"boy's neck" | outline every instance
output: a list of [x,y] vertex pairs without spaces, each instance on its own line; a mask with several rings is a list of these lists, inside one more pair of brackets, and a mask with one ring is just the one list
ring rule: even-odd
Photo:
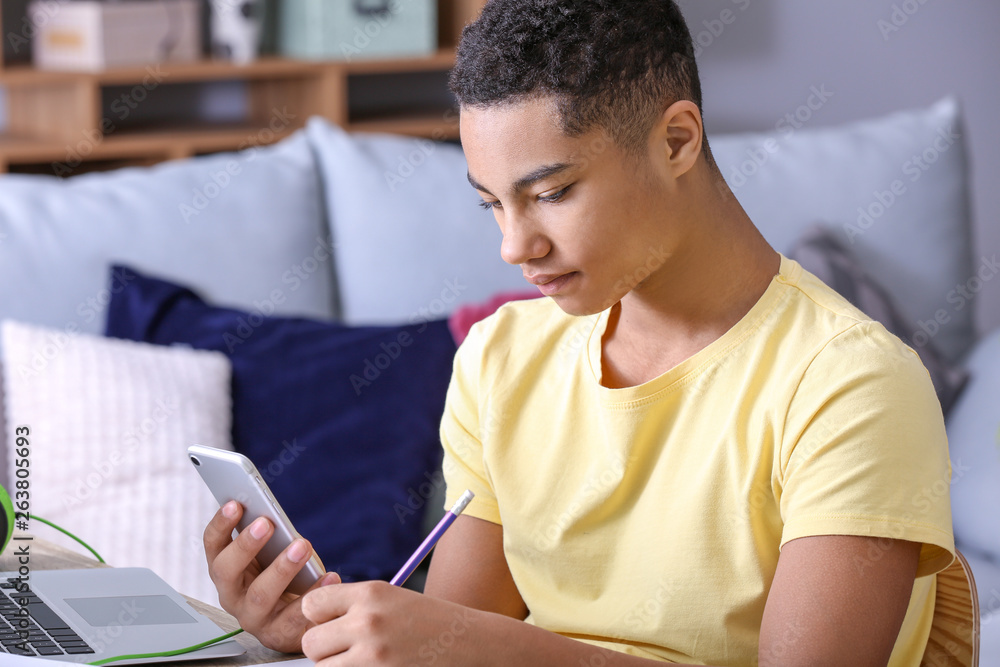
[[766,242],[732,194],[700,199],[706,205],[698,207],[698,218],[690,227],[691,231],[660,272],[635,289],[613,307],[602,342],[602,384],[611,387],[634,386],[659,376],[716,340],[743,318],[759,300],[780,268],[780,255]]

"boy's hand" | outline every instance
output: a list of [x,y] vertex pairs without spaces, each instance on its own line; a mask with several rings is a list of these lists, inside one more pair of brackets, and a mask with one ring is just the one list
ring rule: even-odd
[[[298,538],[287,548],[263,572],[255,556],[273,534],[273,527],[267,519],[259,518],[234,540],[231,536],[243,512],[242,506],[233,501],[220,508],[204,531],[204,543],[210,577],[218,590],[221,607],[235,617],[243,629],[256,637],[265,647],[284,652],[300,652],[303,633],[313,624],[302,615],[302,597],[285,592],[286,587],[305,564],[312,552],[311,545],[304,539]],[[326,584],[341,582],[337,573],[327,573],[309,589],[314,590]]]
[[315,624],[306,631],[301,642],[303,652],[320,667],[374,666],[407,666],[415,664],[458,665],[477,664],[478,660],[469,653],[472,642],[470,629],[482,615],[480,611],[397,587],[381,581],[373,581],[312,589],[302,598],[301,609],[306,619]]

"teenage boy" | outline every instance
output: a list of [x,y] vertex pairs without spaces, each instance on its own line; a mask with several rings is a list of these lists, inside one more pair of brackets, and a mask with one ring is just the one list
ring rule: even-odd
[[677,6],[669,0],[492,0],[464,34],[451,84],[461,106],[461,134],[471,181],[503,231],[501,255],[550,298],[509,304],[475,327],[457,354],[442,427],[449,505],[468,487],[477,497],[436,548],[424,596],[380,582],[338,585],[333,573],[301,599],[281,593],[309,552],[301,540],[262,573],[252,559],[272,529],[265,522],[229,540],[241,510],[233,503],[219,512],[206,530],[206,551],[223,606],[265,644],[284,651],[302,650],[320,665],[641,665],[660,660],[713,665],[919,665],[934,611],[935,573],[950,564],[954,552],[948,494],[925,494],[950,476],[943,419],[927,373],[911,350],[765,241],[722,181],[703,131],[700,86],[690,36]]

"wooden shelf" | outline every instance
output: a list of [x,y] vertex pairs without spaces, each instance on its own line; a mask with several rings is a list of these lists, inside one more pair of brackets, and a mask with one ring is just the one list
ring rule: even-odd
[[427,56],[410,58],[393,58],[358,60],[333,64],[344,69],[349,75],[416,72],[421,71],[446,70],[451,69],[455,62],[455,52],[451,49],[442,49],[435,53]]
[[381,117],[351,121],[345,126],[349,131],[399,134],[420,137],[428,137],[438,140],[457,139],[459,135],[458,115],[452,112],[443,111],[439,113],[420,116],[413,115],[404,117],[398,116]]
[[267,136],[267,140],[259,139],[260,127],[245,125],[241,126],[208,126],[200,128],[163,129],[141,132],[123,132],[80,146],[72,146],[63,142],[10,135],[0,135],[0,159],[7,171],[13,165],[50,165],[57,174],[63,169],[72,171],[81,160],[90,161],[119,160],[152,158],[156,161],[185,158],[201,154],[236,150],[255,145],[261,145],[285,138],[293,132],[294,128],[280,130]]
[[[315,61],[267,56],[243,66],[216,60],[115,68],[96,72],[44,71],[22,64],[0,65],[0,86],[6,87],[9,109],[7,134],[0,136],[0,172],[17,171],[78,173],[81,163],[144,164],[276,142],[299,130],[310,116],[319,115],[352,131],[391,133],[442,140],[458,138],[458,115],[444,108],[450,96],[445,89],[433,94],[432,98],[406,101],[405,89],[429,91],[443,85],[444,76],[424,74],[449,71],[455,63],[454,45],[462,25],[479,11],[486,0],[439,0],[442,48],[426,56],[373,58],[348,61]],[[181,100],[193,90],[220,85],[224,82],[236,82],[245,87],[245,120],[224,125],[208,124],[188,114]],[[132,118],[117,118],[113,104],[121,98],[122,89],[138,101],[155,98],[145,110],[169,107],[181,115],[151,127],[138,110]],[[371,89],[382,90],[392,108],[369,108]],[[275,116],[286,109],[294,120],[274,125]]]
[[47,86],[55,84],[126,85],[141,83],[152,74],[162,77],[164,83],[180,83],[231,80],[250,81],[264,79],[319,76],[332,71],[349,75],[429,71],[450,69],[454,65],[455,55],[452,50],[440,50],[431,55],[405,58],[391,58],[345,61],[310,61],[272,57],[262,58],[245,65],[237,65],[224,61],[208,60],[179,63],[162,63],[141,67],[114,68],[97,72],[78,72],[42,70],[23,65],[16,65],[0,69],[0,86]]
[[317,74],[322,64],[272,58],[267,58],[242,66],[230,63],[208,60],[184,63],[162,63],[141,67],[115,68],[97,72],[80,72],[41,70],[30,66],[20,65],[11,66],[0,70],[0,85],[13,86],[27,85],[31,86],[87,82],[93,85],[124,85],[140,83],[153,72],[172,83],[236,79],[243,80]]

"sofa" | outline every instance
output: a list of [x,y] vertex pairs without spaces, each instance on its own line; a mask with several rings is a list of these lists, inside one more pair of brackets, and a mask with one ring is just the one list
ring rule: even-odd
[[[16,174],[0,178],[0,365],[5,441],[0,473],[7,489],[20,475],[14,428],[30,426],[32,510],[88,539],[114,565],[147,565],[182,592],[215,603],[199,539],[217,506],[185,458],[185,448],[195,443],[243,451],[254,460],[305,537],[324,544],[326,565],[356,578],[383,577],[441,512],[442,477],[435,433],[455,347],[447,321],[500,293],[526,289],[520,270],[499,260],[500,232],[466,181],[466,165],[459,146],[387,135],[349,134],[316,117],[303,130],[275,146],[61,180]],[[818,234],[832,240],[892,308],[897,333],[940,368],[952,391],[946,403],[953,479],[914,497],[914,505],[948,493],[952,502],[956,542],[973,566],[981,603],[983,664],[1000,663],[1000,624],[991,622],[1000,605],[1000,518],[987,509],[1000,501],[1000,420],[994,398],[1000,394],[1000,331],[978,336],[972,321],[978,291],[1000,271],[996,259],[973,252],[967,143],[958,100],[947,98],[929,107],[835,127],[709,137],[716,160],[733,192],[774,248],[790,255]],[[31,532],[79,550],[62,536],[32,525]]]

